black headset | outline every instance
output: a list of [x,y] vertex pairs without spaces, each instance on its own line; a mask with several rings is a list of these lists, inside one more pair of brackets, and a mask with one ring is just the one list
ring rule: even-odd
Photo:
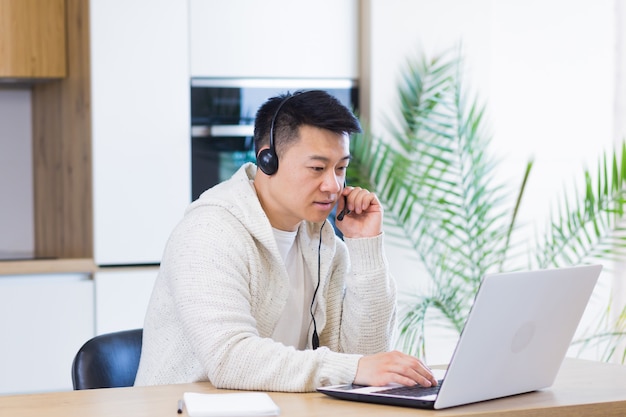
[[269,148],[260,151],[257,157],[257,164],[261,171],[270,176],[277,172],[279,163],[275,148],[274,131],[276,120],[282,107],[293,95],[289,95],[280,102],[273,116],[270,127]]

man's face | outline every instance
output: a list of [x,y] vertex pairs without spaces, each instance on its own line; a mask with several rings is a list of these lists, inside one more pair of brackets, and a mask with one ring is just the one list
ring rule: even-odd
[[350,160],[349,145],[349,136],[307,125],[299,128],[299,139],[289,146],[279,157],[279,167],[277,173],[268,178],[268,195],[262,197],[262,203],[273,227],[283,230],[295,230],[300,221],[322,222],[328,216],[335,205],[344,185],[346,169]]

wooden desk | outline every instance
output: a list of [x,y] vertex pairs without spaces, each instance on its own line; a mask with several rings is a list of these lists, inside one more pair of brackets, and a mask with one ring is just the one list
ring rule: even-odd
[[[349,417],[428,416],[448,417],[453,416],[561,416],[566,417],[586,416],[626,416],[626,366],[571,359],[567,358],[554,385],[546,390],[449,409],[434,411],[351,402],[331,398],[318,393],[297,394],[283,393],[269,393],[281,409],[281,417],[314,417],[345,416]],[[210,393],[218,391],[208,383],[187,384],[130,388],[122,388],[8,396],[0,397],[0,415],[10,417],[113,417],[136,416],[140,417],[177,416],[177,403],[185,391]]]

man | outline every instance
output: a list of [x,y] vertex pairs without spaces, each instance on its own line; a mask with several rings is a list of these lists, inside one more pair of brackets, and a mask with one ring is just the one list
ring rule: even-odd
[[[245,164],[232,178],[206,191],[192,204],[168,241],[145,321],[143,347],[136,385],[209,381],[219,388],[301,392],[314,390],[317,386],[350,382],[379,386],[392,382],[408,385],[421,384],[427,386],[437,383],[429,369],[420,360],[399,352],[388,352],[395,323],[395,283],[389,274],[383,250],[382,223],[383,210],[376,196],[360,187],[345,187],[345,173],[350,160],[349,135],[361,129],[355,116],[335,98],[323,91],[307,91],[271,98],[257,112],[254,135],[258,166]],[[340,240],[326,220],[335,205],[340,213],[336,223],[346,242]]]

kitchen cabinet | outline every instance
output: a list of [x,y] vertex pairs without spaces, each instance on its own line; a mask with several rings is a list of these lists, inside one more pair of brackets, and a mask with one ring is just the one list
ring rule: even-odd
[[190,156],[190,100],[187,2],[179,0],[137,0],[130,2],[123,0],[91,0],[90,9],[92,130],[94,259],[97,265],[144,264],[159,262],[168,236],[191,201]]
[[188,30],[188,3],[180,0],[76,0],[67,3],[68,25],[68,77],[60,82],[34,85],[32,90],[35,230],[35,258],[93,258],[98,265],[154,264],[159,262],[167,237],[191,200],[190,159],[190,104]]
[[312,1],[268,0],[264,1],[252,0],[225,1],[221,0],[190,0],[191,77],[236,77],[335,78],[358,79],[359,42],[358,38],[359,0],[322,0]]
[[71,366],[74,356],[82,344],[94,335],[94,287],[93,282],[86,273],[58,273],[54,274],[10,275],[0,276],[0,332],[2,339],[0,346],[0,395],[7,394],[68,390],[72,390],[71,373]]
[[18,79],[22,80],[48,78],[60,78],[66,76],[65,0],[0,0],[0,79]]
[[96,335],[143,327],[145,316],[152,291],[158,272],[158,268],[140,267],[142,268],[113,268],[109,270],[100,270],[94,274],[96,307]]

